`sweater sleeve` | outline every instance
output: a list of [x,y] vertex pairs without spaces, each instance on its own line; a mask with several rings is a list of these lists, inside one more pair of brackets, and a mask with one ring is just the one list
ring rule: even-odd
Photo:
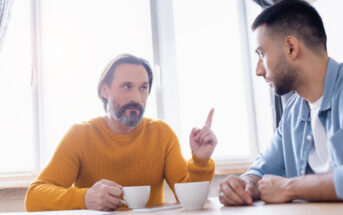
[[175,195],[174,184],[177,183],[188,182],[207,181],[211,181],[213,177],[214,173],[215,165],[213,159],[205,159],[199,158],[193,154],[191,159],[187,163],[182,155],[182,154],[179,142],[174,132],[167,126],[164,132],[164,136],[168,138],[164,141],[168,144],[166,145],[165,160],[164,175],[167,182],[170,187]]
[[78,174],[80,166],[80,147],[76,146],[78,142],[80,142],[80,130],[77,126],[73,126],[68,132],[62,140],[56,150],[55,153],[50,162],[38,177],[36,181],[29,187],[25,200],[25,206],[27,211],[61,210],[76,209],[85,209],[84,200],[84,195],[88,188],[78,188],[73,185]]

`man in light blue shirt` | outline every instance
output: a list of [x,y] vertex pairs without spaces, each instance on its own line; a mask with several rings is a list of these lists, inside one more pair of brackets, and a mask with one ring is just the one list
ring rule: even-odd
[[284,111],[281,121],[267,150],[259,156],[246,173],[240,177],[234,176],[229,176],[220,183],[219,199],[225,205],[244,205],[251,204],[253,200],[260,199],[268,203],[279,203],[288,202],[294,199],[302,199],[312,201],[343,201],[343,65],[328,57],[326,46],[326,35],[322,20],[316,10],[309,4],[304,1],[295,0],[291,1],[282,1],[264,10],[255,20],[252,27],[257,39],[258,46],[256,51],[259,56],[255,75],[264,77],[277,95],[283,95],[293,90],[295,94],[289,100]]

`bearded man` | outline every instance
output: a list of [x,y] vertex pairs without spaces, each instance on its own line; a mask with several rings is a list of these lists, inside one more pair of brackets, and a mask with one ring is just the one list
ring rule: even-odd
[[107,116],[95,118],[87,122],[74,125],[63,138],[50,162],[37,179],[30,187],[27,193],[25,203],[27,211],[86,209],[109,211],[115,210],[123,206],[122,195],[122,186],[128,186],[151,185],[150,198],[147,205],[163,203],[164,179],[175,193],[173,184],[182,182],[211,181],[214,173],[214,162],[210,158],[217,143],[216,137],[210,128],[213,115],[213,108],[210,112],[204,127],[200,129],[194,128],[190,135],[190,146],[192,150],[192,157],[187,164],[182,155],[178,139],[170,127],[164,122],[143,117],[146,102],[152,86],[153,74],[147,61],[129,54],[122,54],[111,61],[102,74],[98,86],[98,94],[104,105]]

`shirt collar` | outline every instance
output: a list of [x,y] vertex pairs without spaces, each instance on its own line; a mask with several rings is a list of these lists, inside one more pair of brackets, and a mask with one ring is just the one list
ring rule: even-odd
[[331,101],[334,91],[334,87],[336,83],[338,75],[339,68],[339,64],[334,60],[331,58],[329,58],[325,79],[324,90],[322,104],[320,110],[321,111],[323,111],[331,109]]
[[[331,109],[331,102],[330,100],[332,97],[333,92],[339,69],[339,65],[336,61],[331,58],[329,58],[328,64],[325,77],[324,88],[323,98],[321,106],[319,112],[324,111]],[[304,98],[300,97],[301,101],[300,112],[301,110],[301,120],[304,121],[309,121],[310,119],[310,109],[308,103]]]

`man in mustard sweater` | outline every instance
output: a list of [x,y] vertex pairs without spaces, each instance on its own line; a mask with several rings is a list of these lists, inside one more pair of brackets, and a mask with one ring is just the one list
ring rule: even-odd
[[58,146],[52,159],[28,190],[25,201],[26,211],[83,209],[111,211],[123,206],[121,199],[122,191],[122,186],[151,185],[151,192],[148,205],[163,203],[164,178],[174,193],[174,184],[182,182],[203,181],[208,181],[212,179],[214,172],[214,162],[210,158],[217,143],[216,137],[210,128],[213,115],[213,108],[210,112],[204,127],[200,129],[194,128],[190,135],[190,145],[192,152],[192,157],[187,164],[182,155],[178,139],[170,127],[162,121],[142,118],[149,93],[151,89],[153,77],[149,64],[143,59],[127,54],[118,56],[109,63],[101,76],[98,86],[98,94],[102,101],[107,115],[103,117],[99,117],[83,123],[72,126]]

